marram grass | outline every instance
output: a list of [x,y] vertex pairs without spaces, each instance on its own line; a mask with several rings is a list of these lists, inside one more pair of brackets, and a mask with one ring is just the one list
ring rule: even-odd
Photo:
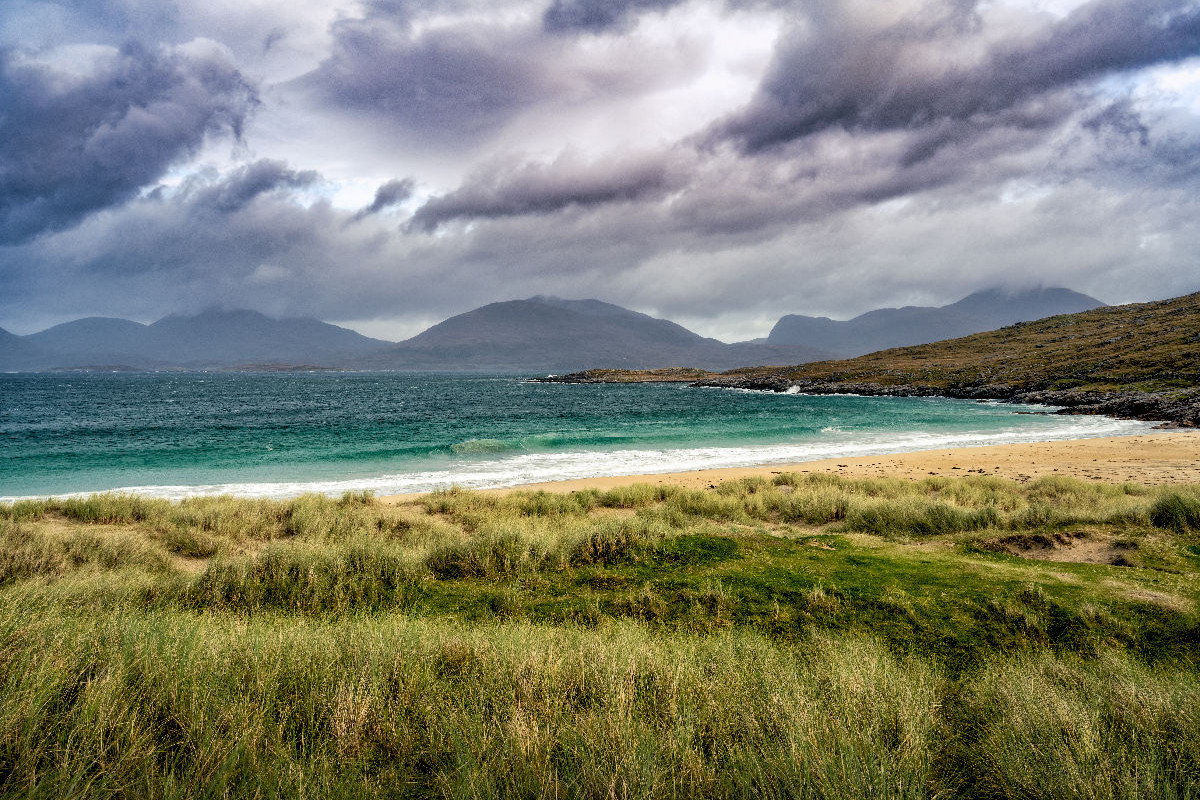
[[[829,476],[782,476],[727,483],[707,492],[647,485],[569,494],[439,492],[417,503],[390,507],[364,494],[277,502],[206,498],[176,503],[112,495],[0,505],[0,797],[630,797],[1184,798],[1200,795],[1200,491],[1047,479],[1020,485],[991,478],[852,481]],[[1105,554],[1096,564],[1036,560],[1019,554],[1068,553]]]

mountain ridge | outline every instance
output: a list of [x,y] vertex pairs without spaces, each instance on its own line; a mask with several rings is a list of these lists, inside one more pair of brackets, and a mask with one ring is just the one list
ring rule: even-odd
[[786,315],[777,322],[767,338],[768,342],[782,344],[799,342],[852,357],[895,347],[911,346],[960,337],[1017,323],[1065,313],[1075,313],[1105,306],[1103,302],[1084,294],[1060,287],[1041,287],[1023,290],[1007,290],[994,287],[975,292],[953,303],[938,307],[910,306],[874,309],[845,321],[799,315]]

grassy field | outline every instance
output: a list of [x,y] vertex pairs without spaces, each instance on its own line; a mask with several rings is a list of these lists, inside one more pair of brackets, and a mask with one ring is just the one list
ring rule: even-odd
[[1200,796],[1200,487],[1162,489],[1047,479],[1018,484],[982,476],[916,482],[786,474],[698,491],[645,485],[568,494],[442,492],[396,507],[363,495],[275,502],[208,498],[177,503],[117,496],[0,505],[0,797],[913,797],[1182,798]]

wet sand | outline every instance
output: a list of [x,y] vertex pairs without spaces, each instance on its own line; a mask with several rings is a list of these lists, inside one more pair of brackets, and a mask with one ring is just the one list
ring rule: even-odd
[[[1200,431],[1174,431],[1118,437],[933,450],[751,467],[592,478],[542,483],[486,491],[541,490],[563,492],[594,488],[599,490],[636,483],[669,483],[691,488],[707,488],[723,481],[754,476],[769,478],[783,472],[807,473],[824,472],[850,477],[890,477],[921,479],[931,476],[958,477],[981,474],[1022,481],[1053,475],[1116,483],[1129,482],[1151,485],[1200,482]],[[413,496],[403,495],[384,499],[407,500]]]

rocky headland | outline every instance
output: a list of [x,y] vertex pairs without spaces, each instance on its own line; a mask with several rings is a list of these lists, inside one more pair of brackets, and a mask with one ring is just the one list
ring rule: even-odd
[[642,381],[686,381],[696,386],[817,394],[852,394],[870,396],[931,396],[1057,406],[1061,414],[1098,414],[1122,418],[1162,422],[1175,427],[1200,428],[1200,292],[1164,301],[1108,307],[1052,317],[931,344],[885,350],[850,359],[822,361],[790,366],[749,367],[716,374],[697,370],[666,370],[646,371],[592,370],[552,378],[558,382],[615,383]]
[[959,399],[996,400],[1018,404],[1058,406],[1057,414],[1090,415],[1104,415],[1118,418],[1165,422],[1170,427],[1200,427],[1200,390],[1151,392],[1131,391],[1031,390],[1004,384],[942,387],[928,384],[883,384],[868,382],[840,382],[805,380],[791,380],[782,376],[760,375],[718,375],[693,382],[692,386],[729,388],[822,395],[845,394],[869,396],[918,397],[938,396]]

